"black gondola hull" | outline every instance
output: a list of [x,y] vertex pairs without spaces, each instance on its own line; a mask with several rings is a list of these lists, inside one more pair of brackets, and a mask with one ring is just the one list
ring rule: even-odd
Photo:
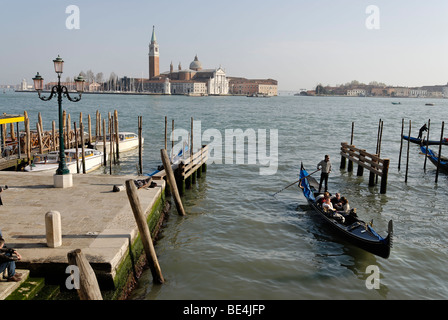
[[[411,137],[403,135],[403,137],[402,135],[403,140],[408,141],[408,140],[412,143],[414,143],[420,145],[440,145],[440,141],[434,140],[429,140],[429,141],[418,139],[420,138]],[[442,140],[442,145],[448,145],[448,141],[445,139],[446,140]]]
[[[374,239],[370,240],[356,236],[356,235],[342,227],[334,219],[328,218],[322,210],[312,201],[308,200],[309,204],[312,208],[321,218],[324,222],[334,230],[340,237],[354,245],[360,248],[373,254],[381,257],[387,259],[390,255],[391,244],[392,230],[390,230],[388,235],[383,241]],[[361,225],[357,228],[364,228],[364,232],[370,232]],[[389,227],[392,228],[392,225]]]
[[[314,178],[309,178],[307,172],[302,168],[301,173],[301,177],[307,177],[302,179],[306,187],[304,187],[302,181],[299,185],[303,192],[303,193],[309,204],[316,214],[324,220],[326,224],[330,226],[339,236],[354,245],[366,251],[386,259],[390,256],[390,251],[392,246],[393,230],[393,225],[392,221],[389,221],[387,238],[383,238],[376,233],[371,227],[363,221],[357,218],[348,225],[337,220],[325,213],[320,205],[318,205],[314,198],[314,194],[315,188],[309,185],[315,183]],[[307,180],[314,180],[314,182],[310,183]]]

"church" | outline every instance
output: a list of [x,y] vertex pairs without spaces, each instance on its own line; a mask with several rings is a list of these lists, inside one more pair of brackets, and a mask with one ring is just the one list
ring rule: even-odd
[[225,95],[229,94],[229,82],[225,70],[221,67],[214,69],[203,69],[202,64],[199,60],[197,54],[187,69],[183,69],[180,63],[175,71],[172,61],[169,70],[160,74],[160,56],[159,45],[155,33],[155,28],[153,27],[151,42],[149,46],[149,79],[143,82],[145,92],[157,94],[172,94],[197,96],[216,95]]

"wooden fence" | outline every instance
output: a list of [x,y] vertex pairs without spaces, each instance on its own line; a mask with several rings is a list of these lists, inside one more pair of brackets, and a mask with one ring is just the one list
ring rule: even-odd
[[[196,179],[201,177],[202,173],[206,171],[206,162],[208,159],[208,145],[203,145],[200,150],[193,154],[189,156],[185,156],[185,159],[181,159],[178,163],[173,164],[172,166],[177,182],[179,192],[181,195],[185,192],[185,187],[189,188],[192,183],[196,183]],[[156,173],[152,178],[156,180],[165,178],[166,174],[165,170],[161,170],[160,172]]]
[[370,171],[369,186],[375,186],[376,175],[381,177],[381,186],[380,193],[385,195],[387,188],[387,179],[389,168],[390,163],[390,159],[381,159],[377,154],[373,154],[366,152],[366,150],[357,148],[353,145],[349,145],[346,141],[341,144],[341,169],[345,169],[346,159],[350,160],[349,161],[348,172],[353,170],[352,163],[358,164],[357,176],[362,176],[364,168]]

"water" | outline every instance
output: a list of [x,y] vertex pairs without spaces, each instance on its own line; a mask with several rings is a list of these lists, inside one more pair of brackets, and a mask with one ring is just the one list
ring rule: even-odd
[[[272,176],[260,176],[261,165],[209,164],[207,175],[182,198],[188,217],[179,217],[175,209],[171,212],[156,249],[166,283],[160,286],[152,284],[150,271],[144,273],[131,299],[163,300],[200,299],[254,299],[277,300],[304,299],[446,299],[448,295],[448,277],[446,273],[448,242],[445,236],[448,225],[448,210],[445,205],[448,192],[448,178],[442,174],[435,185],[435,167],[428,161],[426,174],[423,169],[424,159],[416,145],[410,145],[408,180],[405,184],[407,143],[403,145],[401,172],[398,167],[402,118],[405,118],[405,134],[409,133],[407,124],[412,120],[412,136],[416,135],[421,125],[431,118],[431,139],[440,138],[441,122],[447,119],[448,100],[431,100],[436,106],[424,106],[427,101],[420,99],[401,99],[401,106],[392,105],[389,98],[298,97],[283,96],[266,99],[239,97],[192,97],[84,95],[80,103],[64,102],[64,106],[71,113],[72,121],[79,121],[79,112],[94,117],[97,109],[104,115],[118,109],[121,130],[137,131],[138,116],[143,115],[145,144],[144,149],[144,172],[152,172],[160,163],[160,150],[164,144],[164,118],[168,116],[169,127],[174,118],[176,128],[190,129],[190,117],[201,121],[202,130],[218,129],[224,137],[225,129],[278,129],[278,172]],[[301,161],[311,173],[326,153],[330,155],[334,167],[329,181],[330,189],[349,196],[351,206],[356,207],[364,221],[374,219],[375,229],[385,237],[389,219],[394,221],[394,245],[389,259],[383,259],[361,250],[336,237],[316,218],[295,186],[279,193],[274,199],[273,194],[298,179]],[[356,177],[356,164],[353,173],[339,170],[340,159],[339,150],[341,142],[350,142],[351,124],[355,122],[354,145],[375,153],[379,118],[384,121],[381,155],[391,160],[387,194],[381,196],[379,184],[368,188],[368,172],[362,177]],[[41,102],[35,93],[7,93],[0,96],[0,112],[21,113],[25,110],[29,113],[32,125],[36,124],[38,111],[42,113],[45,130],[51,128],[51,120],[57,119],[57,101]],[[120,165],[113,168],[114,174],[135,174],[139,155],[134,152],[122,156]],[[365,271],[369,265],[378,266],[380,273],[380,288],[370,290],[365,286],[370,274]],[[104,174],[100,169],[94,174]]]

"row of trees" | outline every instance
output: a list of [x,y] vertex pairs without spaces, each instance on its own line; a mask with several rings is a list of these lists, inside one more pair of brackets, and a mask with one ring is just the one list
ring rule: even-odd
[[[105,82],[106,81],[110,82],[114,82],[118,81],[118,75],[113,72],[110,75],[108,80],[104,80],[104,74],[101,72],[95,74],[92,70],[87,70],[86,72],[82,71],[80,73],[86,80],[86,82],[91,83],[95,82],[101,84]],[[67,77],[65,82],[73,82],[73,78]]]
[[338,84],[334,87],[330,86],[331,85],[323,86],[321,83],[316,86],[315,93],[318,94],[330,94],[334,93],[336,88],[342,90],[347,90],[355,88],[370,87],[386,87],[388,86],[384,83],[375,81],[372,81],[367,84],[355,80],[351,81],[344,84]]

